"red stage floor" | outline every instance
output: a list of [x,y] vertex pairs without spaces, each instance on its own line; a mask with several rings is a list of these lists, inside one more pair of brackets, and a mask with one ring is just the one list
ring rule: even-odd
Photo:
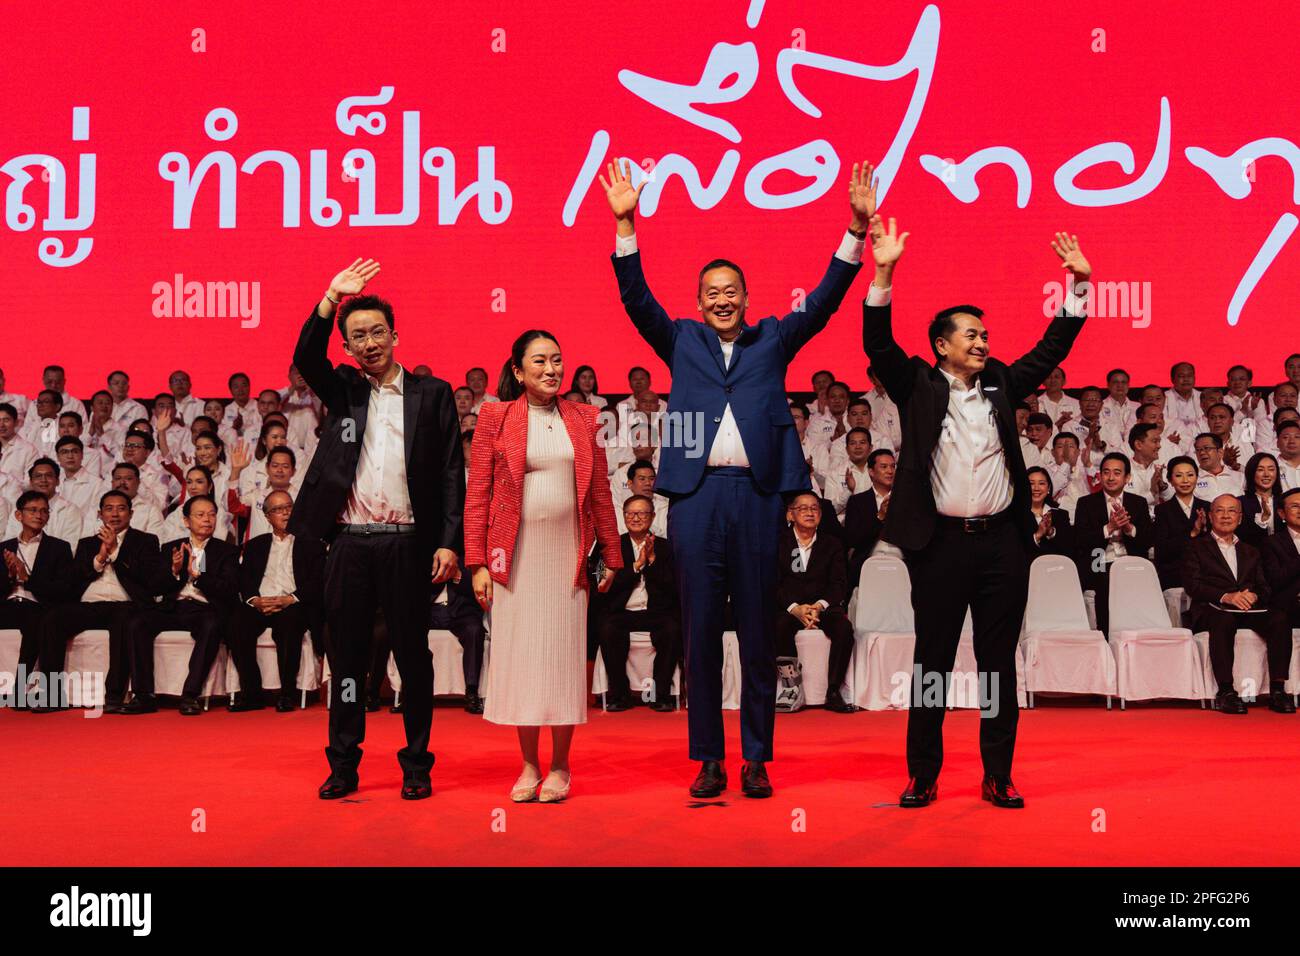
[[[385,711],[371,716],[360,790],[348,802],[320,802],[314,792],[325,776],[326,709],[181,718],[176,712],[86,720],[79,711],[46,716],[0,711],[7,777],[0,865],[953,865],[1294,865],[1300,861],[1300,717],[1276,715],[1259,706],[1241,718],[1175,705],[1143,706],[1107,713],[1101,706],[1054,702],[1022,715],[1015,778],[1028,803],[1023,811],[996,810],[978,799],[977,714],[949,713],[946,762],[937,803],[922,811],[902,811],[894,805],[905,780],[903,713],[830,714],[817,710],[778,716],[773,800],[748,800],[739,795],[739,753],[727,761],[731,788],[721,800],[695,804],[685,792],[697,766],[686,760],[686,713],[593,713],[575,739],[573,796],[561,805],[513,805],[505,796],[518,771],[514,732],[445,705],[434,714],[434,797],[420,802],[401,801],[395,751],[402,744],[401,719]],[[728,742],[738,750],[738,716],[727,713]],[[199,810],[207,831],[193,831]]]

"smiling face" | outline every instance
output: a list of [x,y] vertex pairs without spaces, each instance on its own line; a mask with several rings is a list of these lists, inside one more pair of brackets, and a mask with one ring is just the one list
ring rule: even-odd
[[1254,476],[1255,491],[1259,493],[1270,493],[1276,484],[1278,477],[1278,471],[1277,466],[1271,458],[1262,458],[1258,464]]
[[186,474],[186,491],[187,497],[193,497],[199,495],[213,495],[212,485],[205,473],[197,469],[191,469]]
[[125,501],[120,495],[113,495],[103,502],[98,512],[101,522],[116,534],[120,533],[129,526],[131,515],[131,504],[129,498]]
[[955,328],[947,337],[936,338],[934,345],[939,357],[939,366],[958,378],[967,378],[978,374],[984,370],[989,353],[989,334],[981,318],[965,313],[956,313],[951,317]]
[[1048,374],[1044,382],[1044,386],[1046,391],[1051,394],[1059,394],[1063,388],[1065,383],[1065,373],[1058,367]]
[[1188,497],[1193,495],[1197,479],[1197,472],[1196,468],[1186,463],[1181,463],[1173,467],[1170,477],[1170,482],[1179,496]]
[[748,303],[748,297],[741,278],[735,270],[725,267],[717,267],[704,273],[701,278],[698,296],[698,307],[706,323],[725,341],[730,341],[739,335]]
[[344,351],[355,359],[362,370],[373,377],[382,378],[393,365],[393,350],[397,342],[397,335],[390,327],[383,312],[376,309],[359,309],[347,315],[344,332]]
[[1157,429],[1152,429],[1143,437],[1138,439],[1133,445],[1134,454],[1146,463],[1155,460],[1158,456],[1161,443],[1161,432]]
[[1243,397],[1247,392],[1251,384],[1252,378],[1248,370],[1241,368],[1235,368],[1228,374],[1228,380],[1229,392],[1236,397]]
[[558,343],[551,339],[542,337],[531,340],[525,349],[521,365],[512,367],[516,378],[521,383],[532,404],[547,404],[554,400],[560,391],[563,372],[563,362]]
[[1108,377],[1107,384],[1110,397],[1118,402],[1126,399],[1129,390],[1130,378],[1126,373],[1120,372],[1116,372]]
[[194,442],[195,460],[212,471],[219,466],[219,449],[209,436],[198,440]]
[[1300,533],[1300,495],[1290,495],[1284,500],[1283,513],[1284,519],[1289,528]]
[[1101,482],[1104,490],[1112,496],[1120,494],[1127,483],[1128,472],[1121,461],[1112,459],[1103,462],[1100,471]]
[[1097,389],[1086,389],[1080,396],[1081,416],[1090,421],[1095,421],[1100,412],[1102,397]]
[[269,485],[273,488],[283,490],[289,487],[296,470],[294,465],[287,454],[282,453],[270,455],[267,460],[266,470]]
[[34,467],[29,474],[30,489],[52,496],[55,492],[58,481],[58,475],[56,469],[47,464],[42,464]]
[[874,464],[870,467],[869,472],[873,482],[876,487],[887,491],[892,489],[896,471],[896,460],[892,454],[880,454],[876,459]]
[[1049,492],[1049,483],[1047,477],[1040,472],[1034,472],[1028,476],[1029,487],[1031,494],[1031,503],[1035,506],[1041,506],[1048,496]]

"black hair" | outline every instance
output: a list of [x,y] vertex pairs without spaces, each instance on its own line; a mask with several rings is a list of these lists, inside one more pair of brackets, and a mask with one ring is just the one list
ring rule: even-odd
[[869,455],[867,459],[867,464],[869,469],[874,468],[878,459],[885,456],[894,457],[894,452],[888,448],[879,448],[873,450]]
[[702,291],[703,278],[707,272],[719,268],[726,268],[735,272],[739,279],[741,291],[747,292],[745,277],[740,267],[732,261],[721,258],[716,258],[705,264],[700,270],[697,288],[697,294]]
[[652,462],[645,460],[639,459],[634,461],[628,466],[627,477],[629,481],[633,479],[638,471],[649,470],[653,473],[657,472]]
[[78,436],[69,435],[59,438],[56,442],[55,447],[56,453],[64,447],[73,446],[84,451],[84,444]]
[[193,507],[196,503],[205,501],[212,504],[215,510],[218,510],[215,499],[211,495],[201,494],[187,498],[182,507],[183,516],[189,519]]
[[1179,465],[1188,465],[1192,467],[1194,474],[1199,474],[1199,468],[1197,463],[1192,457],[1185,455],[1179,455],[1169,460],[1166,467],[1166,478],[1171,481],[1174,468]]
[[346,320],[354,311],[367,310],[378,311],[382,314],[390,330],[395,330],[395,321],[392,305],[386,300],[379,296],[371,294],[350,297],[344,301],[342,305],[337,308],[337,327],[341,336],[346,340]]
[[35,459],[28,468],[27,473],[29,480],[32,476],[32,472],[38,467],[42,465],[49,465],[53,470],[57,479],[61,473],[61,469],[56,461],[46,456],[42,456]]
[[978,319],[983,319],[984,311],[972,305],[965,304],[950,307],[942,310],[935,315],[928,328],[928,339],[936,360],[940,357],[935,343],[938,338],[946,339],[956,331],[955,315],[960,314],[969,314]]
[[232,385],[235,380],[241,378],[250,383],[251,387],[251,379],[249,375],[241,371],[234,372],[228,378],[228,387]]
[[33,490],[29,490],[20,495],[15,504],[16,510],[22,510],[33,501],[38,500],[43,500],[48,506],[49,498],[44,492]]
[[570,391],[582,391],[578,384],[578,379],[586,372],[591,372],[593,380],[592,394],[598,394],[598,383],[594,368],[589,365],[582,365],[575,370],[571,378],[571,382]]
[[102,494],[99,501],[99,508],[102,509],[109,498],[117,497],[126,502],[128,511],[132,510],[133,506],[130,497],[123,492],[115,489],[112,489]]
[[1048,487],[1048,498],[1050,499],[1054,492],[1053,483],[1049,472],[1044,468],[1040,466],[1031,466],[1026,471],[1026,478],[1035,474],[1041,474],[1044,478]]
[[1054,427],[1052,419],[1046,413],[1038,412],[1032,412],[1026,420],[1026,427],[1034,425],[1039,425],[1044,426],[1050,429]]
[[1217,449],[1223,449],[1223,441],[1220,437],[1209,432],[1204,432],[1195,436],[1193,442],[1193,446],[1203,438],[1208,438],[1212,440]]
[[645,502],[650,505],[652,512],[654,509],[654,504],[653,499],[649,496],[639,494],[635,494],[628,497],[622,504],[622,510],[626,511],[629,505],[635,502]]
[[1272,490],[1272,496],[1275,501],[1280,499],[1281,473],[1279,462],[1275,456],[1267,452],[1256,452],[1248,461],[1244,469],[1245,485],[1245,493],[1248,495],[1256,493],[1255,477],[1259,467],[1265,459],[1272,460],[1277,477]]
[[[62,421],[65,418],[73,418],[79,427],[84,426],[84,421],[80,413],[73,411],[62,411],[58,417],[58,421]],[[75,436],[67,436],[71,438]]]
[[17,409],[11,403],[5,402],[0,402],[0,413],[7,413],[16,421],[18,417]]
[[1113,460],[1123,462],[1125,474],[1131,474],[1131,462],[1128,456],[1119,452],[1109,452],[1102,458],[1101,467],[1104,467],[1105,463]]
[[114,464],[110,474],[120,469],[127,469],[133,472],[137,479],[140,477],[140,470],[134,463],[126,462],[118,462]]
[[143,443],[148,451],[153,451],[156,445],[153,436],[149,432],[142,430],[128,430],[124,439],[123,444],[133,436],[142,440]]
[[1139,423],[1131,427],[1128,438],[1129,447],[1135,447],[1137,442],[1145,439],[1150,431],[1159,430],[1158,424],[1147,422],[1149,423]]
[[521,369],[526,350],[532,342],[546,338],[559,344],[557,337],[548,331],[540,329],[530,329],[519,335],[512,345],[511,352],[498,387],[498,397],[502,402],[513,401],[523,395],[525,390],[523,384],[515,378],[513,371],[517,368]]
[[271,457],[276,454],[287,455],[292,466],[296,469],[296,456],[293,450],[285,444],[274,448],[267,452],[266,460],[269,466]]

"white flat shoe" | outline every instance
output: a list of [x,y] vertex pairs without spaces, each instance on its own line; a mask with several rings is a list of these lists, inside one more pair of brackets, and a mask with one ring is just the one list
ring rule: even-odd
[[[570,772],[552,770],[541,787],[538,800],[544,803],[560,802],[566,798],[571,788],[571,776]],[[552,786],[552,778],[559,782],[562,773],[562,786]]]
[[516,782],[510,793],[511,800],[517,803],[532,802],[538,800],[538,788],[542,781],[538,779],[529,780],[522,774]]

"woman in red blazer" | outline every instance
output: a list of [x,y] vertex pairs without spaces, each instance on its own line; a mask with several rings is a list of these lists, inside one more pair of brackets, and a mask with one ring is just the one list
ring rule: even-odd
[[[491,611],[491,654],[483,692],[485,720],[517,727],[524,768],[510,795],[515,802],[562,800],[570,792],[569,751],[575,725],[586,722],[586,667],[587,557],[598,540],[608,565],[598,588],[606,591],[622,558],[603,448],[597,441],[596,408],[558,398],[564,370],[559,346],[552,334],[532,329],[515,341],[509,365],[498,390],[501,401],[482,405],[474,433],[464,514],[466,566],[471,570],[475,594],[483,608]],[[552,726],[553,752],[549,774],[542,780],[538,752],[541,726]]]

